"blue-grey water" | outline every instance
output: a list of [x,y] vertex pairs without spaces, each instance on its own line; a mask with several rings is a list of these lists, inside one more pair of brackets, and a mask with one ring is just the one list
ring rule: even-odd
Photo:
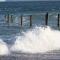
[[38,14],[41,10],[42,12],[45,11],[49,11],[47,12],[51,11],[55,11],[56,12],[57,10],[57,13],[60,9],[60,5],[59,7],[60,3],[59,1],[30,1],[32,2],[28,1],[30,2],[22,1],[24,2],[1,2],[0,5],[0,11],[1,11],[3,12],[0,12],[1,13],[3,13],[4,10],[5,14],[6,12],[9,13],[24,13],[35,12],[33,13],[38,12]]
[[[29,15],[33,15],[32,22],[33,20],[33,26],[37,25],[41,25],[39,24],[44,25],[45,25],[45,13],[48,12],[49,14],[49,18],[48,25],[50,26],[57,27],[57,15],[60,11],[60,5],[59,7],[60,3],[59,1],[54,2],[56,1],[50,1],[52,2],[46,1],[34,1],[28,2],[24,1],[26,2],[22,1],[24,2],[0,2],[0,36],[4,41],[8,43],[12,43],[15,39],[15,35],[19,33],[21,31],[20,24],[20,16],[23,15],[24,16],[23,19],[24,20],[23,25],[27,25],[23,28],[26,28],[26,26],[29,27]],[[13,15],[13,21],[15,22],[11,23],[8,24],[5,19],[5,15],[7,15],[8,14],[12,15],[11,14]]]
[[[28,31],[26,30],[30,29],[29,26],[29,19],[30,19],[29,15],[32,15],[32,28],[36,26],[45,26],[45,15],[47,11],[49,16],[48,21],[48,26],[49,26],[55,29],[58,29],[57,23],[58,21],[57,22],[58,17],[57,19],[58,15],[59,12],[60,14],[60,2],[58,1],[31,1],[29,2],[25,1],[21,2],[23,1],[19,2],[0,2],[0,39],[1,39],[9,45],[14,44],[15,40],[16,40],[16,36],[19,36],[23,34],[20,32],[24,31]],[[24,60],[24,58],[28,60],[30,59],[35,60],[36,59],[36,60],[40,60],[41,59],[39,54],[38,53],[37,58],[35,55],[33,56],[30,57],[32,58],[28,57],[27,57],[22,54],[20,57],[17,57],[19,59],[17,60],[22,59]],[[53,54],[50,56],[51,55],[47,56],[49,55],[45,56],[47,55],[43,55],[43,59],[41,60],[44,60],[44,58],[50,58],[51,60],[51,58],[55,60],[60,59],[60,57],[59,59],[60,55],[58,55],[58,54],[53,56]],[[13,22],[10,21],[9,23],[6,22],[5,15],[7,15],[8,14],[13,15]],[[5,59],[9,60],[8,59],[12,60],[15,59],[16,57],[17,56],[13,57],[13,59],[11,58],[4,58],[6,59],[2,58],[0,59],[2,60],[7,60]],[[21,29],[21,24],[20,19],[21,21],[21,15],[23,15],[23,25]],[[41,56],[42,58],[42,55]]]

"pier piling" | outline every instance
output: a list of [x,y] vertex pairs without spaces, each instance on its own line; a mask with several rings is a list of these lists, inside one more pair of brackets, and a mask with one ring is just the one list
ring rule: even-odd
[[57,25],[59,29],[59,18],[60,14],[58,14],[58,22]]
[[4,16],[6,23],[7,21],[7,15]]
[[45,16],[45,24],[47,27],[48,23],[48,11]]
[[[8,14],[4,16],[6,21],[8,24],[8,26],[10,22],[13,23],[13,17],[15,16]],[[44,23],[46,27],[48,24],[48,17],[49,19],[48,11],[45,15],[45,23]],[[56,24],[59,29],[60,19],[60,14],[58,12],[57,23],[58,24]],[[23,22],[23,15],[21,15],[20,18],[20,25],[22,28]],[[32,26],[32,15],[29,15],[29,19],[30,23],[29,24],[31,28]],[[52,22],[53,22],[53,21],[52,20]]]
[[7,23],[9,23],[9,13],[7,16]]
[[32,27],[32,15],[30,15],[30,27]]
[[23,17],[21,14],[21,26],[22,28],[22,23]]
[[13,23],[13,15],[11,15],[11,23]]
[[9,25],[9,20],[10,20],[9,18],[9,14],[7,14],[3,17],[5,17],[6,24],[7,22]]

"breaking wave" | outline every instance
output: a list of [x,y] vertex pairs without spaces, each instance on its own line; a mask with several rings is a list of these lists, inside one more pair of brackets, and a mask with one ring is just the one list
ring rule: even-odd
[[52,50],[60,50],[60,31],[56,30],[53,29],[48,26],[46,27],[37,27],[36,25],[36,27],[25,32],[22,32],[23,34],[24,35],[16,36],[16,40],[15,42],[12,46],[11,45],[9,49],[9,45],[7,45],[1,38],[0,41],[0,55],[7,55],[11,53],[12,52],[16,52],[20,53],[18,52],[29,53],[44,53],[48,52]]
[[23,36],[18,36],[16,37],[16,41],[15,42],[11,48],[11,51],[18,52],[31,53],[44,53],[49,51],[54,50],[60,49],[60,31],[52,29],[53,28],[47,27],[36,27],[34,28],[29,30],[25,32],[23,32]]
[[8,55],[9,54],[9,50],[7,44],[0,39],[0,55]]

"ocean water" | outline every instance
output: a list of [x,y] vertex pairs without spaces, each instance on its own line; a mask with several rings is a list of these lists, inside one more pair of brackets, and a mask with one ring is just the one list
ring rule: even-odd
[[[22,53],[20,52],[25,53],[32,53],[30,54],[38,53],[42,53],[51,52],[53,50],[60,50],[60,44],[59,46],[60,42],[60,38],[59,36],[60,34],[60,30],[59,32],[60,27],[58,28],[57,24],[58,20],[57,22],[58,17],[58,13],[60,13],[60,2],[58,1],[50,1],[52,2],[44,1],[39,1],[33,2],[35,1],[28,2],[24,2],[24,1],[22,2],[0,2],[0,55],[7,55],[13,53]],[[10,21],[10,23],[7,23],[5,18],[5,14],[6,15],[8,14],[13,15],[13,22]],[[48,21],[48,26],[45,26],[45,15],[47,11],[49,16]],[[32,15],[32,26],[31,29],[29,25],[30,21],[29,19],[30,19],[29,15]],[[20,19],[21,21],[21,15],[23,15],[23,25],[21,29],[21,24]]]
[[59,4],[60,6],[60,2],[58,1],[33,1],[29,2],[31,1],[27,2],[25,1],[21,2],[17,1],[19,2],[1,2],[0,5],[0,11],[3,11],[1,12],[0,13],[15,13],[13,14],[17,13],[21,13],[19,14],[24,13],[22,14],[26,13],[30,13],[28,12],[33,13],[39,12],[37,13],[47,11],[50,12],[48,11],[52,12],[51,11],[55,12],[53,11],[57,12],[55,11],[59,12],[60,8]]

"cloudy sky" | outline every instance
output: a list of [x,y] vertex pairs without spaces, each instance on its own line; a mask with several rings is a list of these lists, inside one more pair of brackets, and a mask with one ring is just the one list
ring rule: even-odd
[[60,0],[0,0],[1,1],[60,1]]

